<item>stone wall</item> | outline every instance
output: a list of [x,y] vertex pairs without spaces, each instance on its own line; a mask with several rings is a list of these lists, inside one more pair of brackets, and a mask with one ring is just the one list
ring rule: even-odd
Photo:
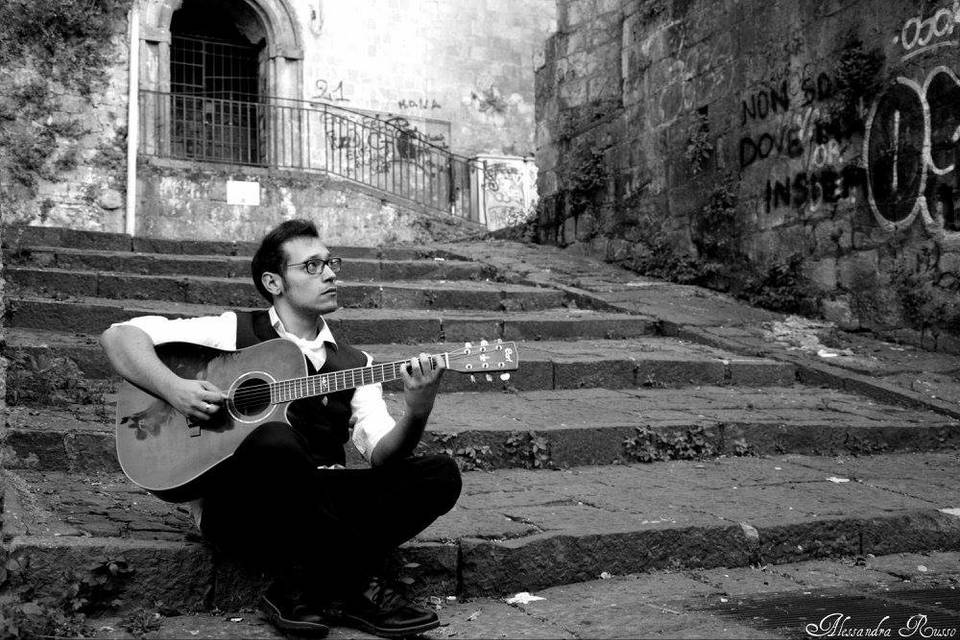
[[[8,360],[2,355],[7,352],[5,339],[6,335],[6,315],[5,280],[2,275],[4,273],[3,266],[4,258],[3,251],[0,251],[0,420],[5,427],[6,423],[6,374],[8,366]],[[5,239],[3,236],[4,232],[3,225],[0,225],[0,246],[2,246]],[[0,460],[0,466],[2,466],[2,460]]]
[[[960,5],[952,2],[888,2],[884,0],[560,0],[557,34],[547,43],[545,63],[537,72],[537,129],[541,241],[578,248],[656,275],[738,289],[762,298],[763,288],[786,282],[818,304],[820,311],[849,328],[869,327],[953,349],[959,348],[960,187],[957,178],[958,128]],[[816,290],[799,286],[809,280]]]
[[5,224],[25,223],[73,226],[96,230],[122,230],[125,177],[128,42],[125,0],[102,0],[89,6],[74,5],[69,11],[53,0],[11,1],[0,4],[0,214]]

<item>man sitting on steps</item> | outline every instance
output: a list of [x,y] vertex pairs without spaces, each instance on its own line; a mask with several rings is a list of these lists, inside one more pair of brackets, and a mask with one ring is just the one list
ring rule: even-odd
[[[442,371],[440,364],[423,354],[410,360],[402,374],[406,412],[397,422],[388,414],[379,383],[291,403],[287,416],[293,428],[280,422],[259,425],[229,457],[203,476],[200,501],[192,505],[203,535],[220,549],[272,572],[276,577],[260,601],[269,620],[281,630],[323,636],[331,623],[352,626],[386,637],[414,635],[439,626],[437,613],[416,607],[381,577],[385,556],[454,506],[462,485],[455,462],[448,456],[409,457],[420,439],[432,409]],[[162,343],[187,342],[230,351],[279,337],[292,341],[302,350],[310,375],[371,365],[371,358],[334,334],[322,316],[338,308],[336,279],[342,260],[331,256],[311,221],[295,220],[282,223],[265,236],[251,263],[256,288],[273,306],[254,312],[229,311],[221,315],[173,320],[150,315],[110,326],[100,340],[113,366],[121,376],[161,398],[188,417],[203,422],[222,409],[226,394],[208,381],[180,378],[159,359],[153,347]],[[352,425],[352,442],[370,463],[370,468],[346,469],[344,447]]]

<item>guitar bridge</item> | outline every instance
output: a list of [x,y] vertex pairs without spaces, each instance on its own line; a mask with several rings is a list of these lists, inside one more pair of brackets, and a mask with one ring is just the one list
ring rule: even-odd
[[200,437],[202,429],[200,423],[190,420],[187,424],[187,429],[189,437]]

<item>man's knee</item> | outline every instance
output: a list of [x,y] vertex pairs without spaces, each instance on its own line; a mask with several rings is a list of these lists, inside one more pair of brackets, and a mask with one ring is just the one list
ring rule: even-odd
[[445,513],[452,509],[460,495],[462,487],[462,480],[460,471],[455,459],[451,456],[440,454],[435,454],[422,457],[418,459],[420,464],[422,477],[425,482],[429,483],[429,492],[432,496],[439,514]]

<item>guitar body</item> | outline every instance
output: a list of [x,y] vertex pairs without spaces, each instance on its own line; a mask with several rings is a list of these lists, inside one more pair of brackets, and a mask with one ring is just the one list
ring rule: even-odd
[[116,433],[117,456],[124,473],[136,484],[167,501],[180,502],[198,497],[199,481],[204,474],[229,457],[253,430],[267,422],[287,422],[286,411],[290,402],[271,402],[268,384],[305,376],[307,371],[302,351],[293,343],[279,338],[236,351],[224,351],[183,343],[173,343],[156,347],[158,357],[176,374],[184,378],[208,380],[231,396],[208,422],[193,421],[174,409],[162,399],[126,381],[118,389]]

